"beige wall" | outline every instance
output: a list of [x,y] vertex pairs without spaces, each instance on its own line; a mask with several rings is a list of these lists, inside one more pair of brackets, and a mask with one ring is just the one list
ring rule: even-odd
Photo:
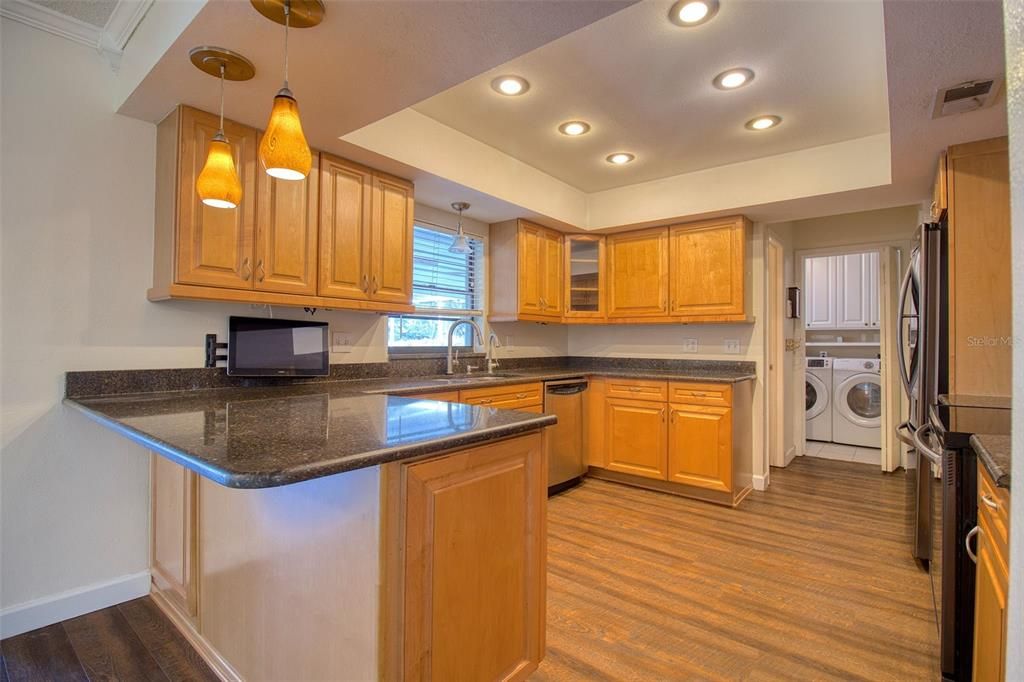
[[793,246],[795,250],[813,249],[897,241],[909,242],[918,223],[919,206],[914,205],[894,208],[843,214],[803,220],[793,222]]

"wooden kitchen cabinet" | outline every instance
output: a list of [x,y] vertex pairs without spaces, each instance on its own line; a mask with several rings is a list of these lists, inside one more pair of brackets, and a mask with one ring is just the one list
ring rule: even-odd
[[607,294],[608,318],[631,318],[668,317],[669,253],[667,228],[651,229],[610,235],[607,239],[608,290]]
[[159,278],[178,283],[239,289],[253,289],[253,254],[256,220],[258,130],[226,120],[223,128],[233,150],[236,169],[242,185],[242,201],[235,209],[214,208],[203,204],[195,188],[195,183],[206,161],[209,144],[219,127],[218,116],[187,107],[179,107],[158,126],[158,162],[156,267],[164,269]]
[[606,315],[606,248],[605,237],[588,235],[566,235],[564,239],[565,264],[564,268],[565,286],[565,317],[570,320],[575,319],[602,320]]
[[317,293],[317,284],[319,205],[319,158],[314,154],[312,170],[304,181],[279,180],[261,172],[258,177],[255,261],[253,271],[254,288],[258,290],[276,292],[313,295]]
[[595,400],[603,404],[603,419],[588,426],[588,439],[603,443],[603,448],[591,445],[587,456],[592,476],[735,507],[750,492],[752,484],[752,440],[751,433],[752,381],[729,384],[606,378],[590,381],[601,390],[590,395],[589,412],[596,412]]
[[218,126],[218,116],[180,105],[157,126],[157,174],[153,286],[148,293],[149,300],[192,299],[321,308],[343,308],[381,312],[411,312],[413,184],[327,154],[314,153],[312,171],[302,182],[273,179],[259,169],[256,149],[261,132],[225,119],[225,131],[234,152],[244,195],[235,209],[211,208],[201,203],[194,184],[206,160],[207,147]]
[[401,503],[395,528],[403,562],[397,584],[404,585],[403,617],[392,621],[402,629],[392,640],[400,643],[386,656],[383,679],[428,680],[524,680],[537,668],[545,649],[546,531],[547,469],[540,433],[536,433],[416,463],[389,466],[384,475],[396,480]]
[[524,220],[515,220],[492,225],[489,242],[490,289],[490,321],[510,321],[517,320],[558,322],[562,320],[563,306],[563,250],[561,233],[534,224]]
[[1012,394],[1012,312],[1009,162],[1007,137],[1002,137],[949,147],[947,160],[949,281],[949,393],[1007,396]]
[[741,216],[674,226],[669,231],[670,253],[670,314],[696,321],[741,321],[748,317],[746,292],[749,266],[747,252],[750,227],[749,221]]
[[198,612],[196,531],[198,491],[198,475],[182,466],[154,453],[151,457],[151,503],[152,516],[151,569],[152,591],[157,599],[161,599],[185,619],[194,620]]
[[668,462],[668,480],[679,483],[725,492],[731,492],[733,483],[732,476],[732,428],[731,409],[727,407],[671,403],[669,407]]
[[1005,661],[1007,649],[1007,599],[1009,584],[1009,512],[1010,498],[1007,490],[996,486],[983,465],[978,463],[978,502],[977,557],[973,667],[972,679],[976,682],[1002,682],[1005,678]]
[[460,391],[460,402],[475,405],[508,409],[525,409],[539,407],[543,408],[543,384],[538,382],[520,384],[464,389]]
[[605,402],[606,456],[606,466],[608,470],[642,477],[662,480],[666,479],[667,463],[667,436],[665,426],[667,408],[666,403],[608,397]]

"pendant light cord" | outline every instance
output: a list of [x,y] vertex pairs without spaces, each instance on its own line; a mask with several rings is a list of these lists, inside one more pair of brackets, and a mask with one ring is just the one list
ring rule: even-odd
[[285,31],[285,37],[284,46],[285,50],[284,71],[284,88],[288,89],[289,58],[288,39],[290,23],[290,10],[291,0],[285,0],[284,5]]
[[220,103],[219,132],[223,137],[224,133],[224,97],[225,77],[226,65],[222,60],[220,63]]

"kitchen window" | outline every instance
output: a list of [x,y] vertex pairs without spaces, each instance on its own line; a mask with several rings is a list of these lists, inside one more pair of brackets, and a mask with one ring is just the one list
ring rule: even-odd
[[[467,234],[470,251],[464,254],[450,252],[449,248],[454,241],[455,233],[445,228],[417,223],[414,225],[412,302],[416,309],[414,313],[390,316],[388,322],[388,344],[390,353],[431,353],[446,350],[449,327],[454,320],[468,317],[481,318],[483,314],[483,240]],[[453,345],[467,351],[472,347],[471,329],[464,324],[456,332]]]

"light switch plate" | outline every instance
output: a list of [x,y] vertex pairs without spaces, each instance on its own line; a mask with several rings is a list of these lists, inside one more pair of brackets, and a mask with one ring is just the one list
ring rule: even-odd
[[698,340],[695,338],[688,338],[683,340],[682,348],[682,352],[690,353],[694,353],[698,352]]
[[731,354],[737,354],[741,353],[740,341],[737,339],[725,339],[723,342],[724,349],[724,353]]
[[350,333],[342,331],[334,331],[332,335],[331,351],[335,353],[350,353],[352,350],[352,337]]

